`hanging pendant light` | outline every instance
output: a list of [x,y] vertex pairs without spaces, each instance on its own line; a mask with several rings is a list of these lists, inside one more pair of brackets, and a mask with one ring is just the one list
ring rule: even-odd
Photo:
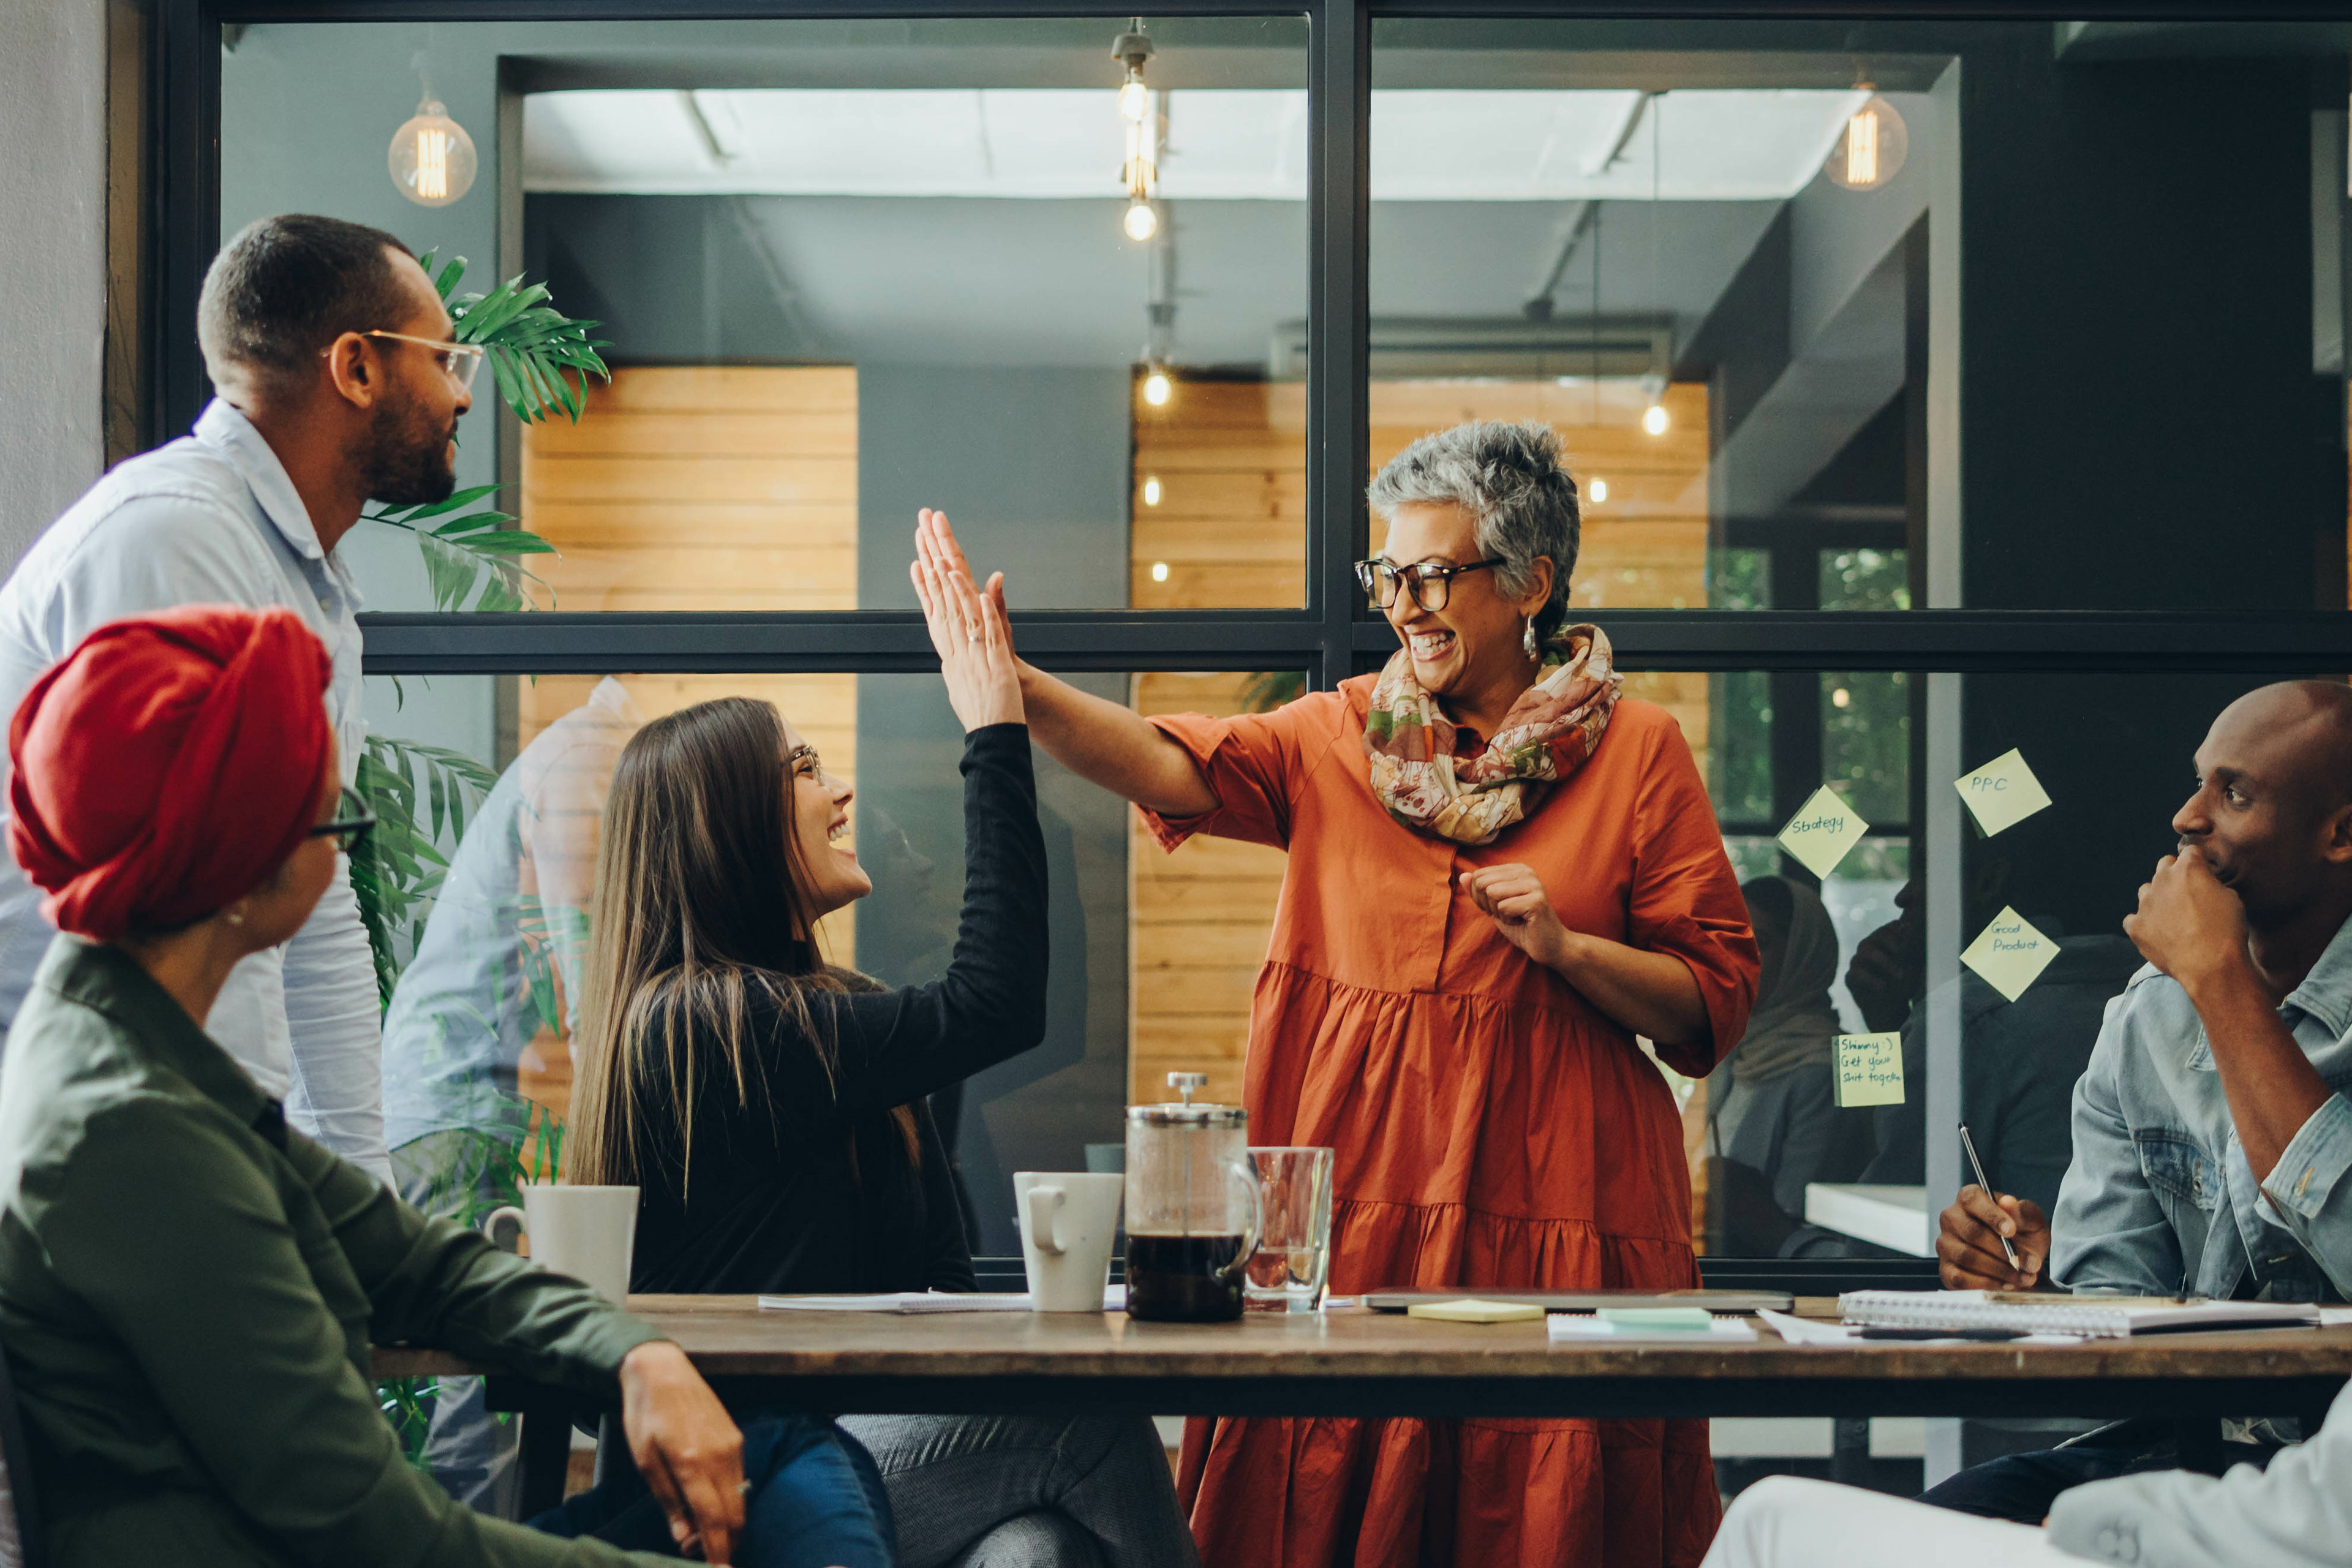
[[1141,17],[1131,19],[1130,29],[1116,37],[1110,55],[1124,66],[1125,76],[1117,99],[1118,111],[1125,122],[1125,147],[1120,176],[1129,200],[1122,219],[1122,231],[1135,243],[1150,241],[1159,230],[1159,216],[1154,202],[1157,194],[1159,132],[1152,94],[1144,81],[1143,67],[1155,52],[1153,44],[1144,32]]
[[1841,188],[1857,191],[1876,190],[1893,180],[1900,171],[1907,154],[1907,130],[1900,114],[1885,97],[1874,94],[1851,115],[1830,153],[1825,171],[1831,181]]
[[472,186],[478,169],[477,153],[470,135],[448,115],[443,103],[430,96],[429,86],[415,115],[400,126],[391,141],[388,160],[391,179],[404,197],[428,208],[445,206],[463,197]]

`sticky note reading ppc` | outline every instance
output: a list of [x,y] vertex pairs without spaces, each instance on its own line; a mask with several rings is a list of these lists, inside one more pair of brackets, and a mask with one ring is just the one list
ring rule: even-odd
[[1778,835],[1779,845],[1817,877],[1826,879],[1867,828],[1868,824],[1826,784],[1819,788]]
[[1990,837],[2051,805],[2051,799],[2018,750],[2014,749],[1955,782],[1956,788],[1983,832]]
[[1859,1035],[1839,1035],[1834,1038],[1836,1076],[1833,1101],[1838,1108],[1901,1104],[1906,1097],[1900,1033],[1888,1032]]
[[2010,1001],[2015,1002],[2056,956],[2059,944],[2034,928],[2012,909],[2005,906],[1972,943],[1961,954],[1962,961]]

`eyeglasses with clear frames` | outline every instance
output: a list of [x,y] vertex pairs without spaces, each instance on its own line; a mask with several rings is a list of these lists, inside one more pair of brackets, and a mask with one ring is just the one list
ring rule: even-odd
[[[370,330],[358,335],[417,345],[434,350],[440,367],[460,391],[468,395],[486,353],[484,346],[431,339],[382,330]],[[331,347],[320,356],[332,353]]]
[[1457,575],[1504,564],[1504,558],[1488,558],[1474,563],[1459,564],[1426,562],[1402,566],[1378,558],[1354,563],[1355,576],[1373,607],[1385,612],[1395,605],[1400,585],[1406,586],[1416,606],[1430,613],[1444,609],[1449,602],[1451,580]]

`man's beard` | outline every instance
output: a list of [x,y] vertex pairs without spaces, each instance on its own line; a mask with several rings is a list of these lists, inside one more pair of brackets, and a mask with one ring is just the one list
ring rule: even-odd
[[411,506],[437,502],[450,496],[455,487],[454,467],[449,449],[455,425],[437,428],[420,404],[379,405],[372,421],[368,448],[363,458],[362,474],[370,498],[390,506]]

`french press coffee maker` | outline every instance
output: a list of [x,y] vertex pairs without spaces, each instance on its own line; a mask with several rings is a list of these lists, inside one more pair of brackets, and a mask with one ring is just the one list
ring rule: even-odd
[[1202,1073],[1171,1072],[1166,1081],[1180,1093],[1180,1102],[1129,1107],[1127,1126],[1127,1310],[1131,1318],[1152,1321],[1213,1321],[1237,1320],[1243,1312],[1243,1279],[1263,1227],[1258,1181],[1247,1157],[1246,1110],[1241,1107],[1192,1102],[1192,1095],[1207,1083]]

